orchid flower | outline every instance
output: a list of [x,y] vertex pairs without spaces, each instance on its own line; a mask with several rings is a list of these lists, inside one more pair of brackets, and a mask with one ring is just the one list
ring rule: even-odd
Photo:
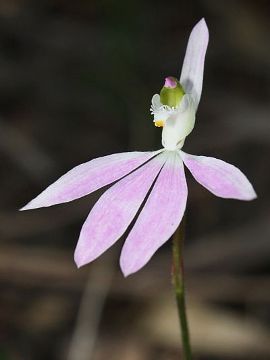
[[[92,209],[82,227],[75,253],[75,261],[78,267],[82,266],[96,259],[116,242],[125,232],[137,214],[139,214],[124,243],[120,258],[120,264],[123,274],[126,276],[139,270],[148,262],[156,251],[173,235],[180,223],[186,208],[188,193],[184,169],[184,164],[197,181],[216,196],[242,200],[251,200],[257,197],[251,184],[246,177],[238,168],[221,160],[211,157],[190,155],[182,150],[185,139],[191,132],[195,124],[196,111],[201,97],[205,56],[208,43],[208,28],[203,18],[196,24],[190,35],[179,81],[172,77],[166,77],[163,93],[153,95],[151,109],[155,125],[162,127],[162,150],[150,152],[126,152],[100,157],[79,165],[66,173],[25,206],[22,210],[33,209],[68,202],[89,194],[111,183],[116,182],[101,196]],[[166,91],[171,92],[173,101],[166,101]]]

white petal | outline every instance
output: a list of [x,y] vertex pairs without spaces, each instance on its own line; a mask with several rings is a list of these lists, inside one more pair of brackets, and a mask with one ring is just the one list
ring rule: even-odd
[[185,138],[193,130],[195,122],[195,108],[193,100],[191,95],[185,94],[181,102],[180,106],[177,112],[173,114],[167,119],[163,128],[162,135],[162,144],[166,150],[174,150],[178,148]]
[[82,228],[77,246],[75,252],[75,260],[78,266],[84,265],[95,259],[99,256],[117,241],[123,234],[135,216],[154,181],[167,159],[167,155],[164,151],[163,153],[154,158],[124,178],[119,181],[104,193],[94,206],[89,215]]
[[146,202],[142,210],[123,247],[120,259],[121,268],[125,276],[137,271],[145,265],[157,250],[161,246],[170,238],[177,228],[183,216],[186,207],[187,193],[187,188],[183,164],[177,152],[170,152],[168,160],[162,169]]
[[152,98],[152,106],[153,110],[158,110],[162,105],[160,101],[160,95],[158,94],[154,94]]
[[184,89],[187,94],[192,94],[195,104],[196,110],[200,100],[202,89],[205,56],[208,44],[209,36],[208,28],[204,19],[202,19],[196,24],[191,33],[189,39],[181,73],[180,82]]
[[251,184],[245,175],[236,167],[219,159],[203,156],[194,156],[180,151],[180,155],[188,168],[196,180],[208,190],[217,196],[224,198],[229,198],[233,199],[246,200],[246,201],[255,199],[257,196]]
[[157,154],[159,152],[129,152],[125,153],[121,153],[104,156],[79,165],[69,171],[52,184],[23,208],[20,210],[26,210],[51,206],[56,204],[68,202],[89,194],[94,191],[119,179],[132,171]]

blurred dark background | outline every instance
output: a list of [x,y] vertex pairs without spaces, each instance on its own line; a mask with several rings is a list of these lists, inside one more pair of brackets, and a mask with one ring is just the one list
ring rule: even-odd
[[172,360],[180,358],[179,330],[170,280],[170,245],[169,241],[140,272],[126,279],[119,273],[118,258],[121,242],[94,263],[80,270],[74,266],[73,253],[81,226],[90,209],[102,191],[69,204],[23,213],[16,211],[71,167],[102,155],[131,150],[151,150],[160,148],[160,130],[153,126],[149,110],[151,97],[161,88],[165,75],[179,75],[189,34],[196,22],[205,16],[210,32],[210,40],[206,61],[203,95],[197,116],[197,125],[183,148],[189,153],[214,156],[234,164],[247,174],[258,194],[258,200],[248,203],[216,198],[199,185],[189,176],[189,195],[185,255],[191,333],[196,360],[270,359],[270,264],[269,182],[270,88],[269,1],[227,1],[203,0],[199,1],[85,0],[0,0],[0,157],[1,161],[0,260],[0,360]]

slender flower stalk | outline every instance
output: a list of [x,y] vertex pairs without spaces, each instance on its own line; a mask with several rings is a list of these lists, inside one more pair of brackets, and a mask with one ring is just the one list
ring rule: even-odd
[[172,247],[172,281],[175,293],[176,300],[179,319],[180,328],[182,339],[182,344],[183,360],[192,360],[192,355],[188,323],[186,310],[185,287],[184,270],[183,251],[185,228],[185,219],[184,216],[181,223],[176,231],[173,236]]

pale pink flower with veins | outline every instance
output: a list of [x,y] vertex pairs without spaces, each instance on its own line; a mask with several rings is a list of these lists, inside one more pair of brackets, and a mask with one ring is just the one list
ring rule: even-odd
[[[102,187],[118,180],[110,189],[105,192],[95,204],[82,227],[78,243],[75,252],[75,261],[78,267],[82,266],[94,260],[115,243],[124,233],[136,215],[140,211],[139,215],[128,235],[121,252],[120,265],[125,276],[135,272],[142,268],[150,259],[156,251],[160,247],[171,237],[181,222],[186,207],[187,197],[187,187],[184,169],[184,164],[197,181],[215,195],[224,198],[229,198],[243,200],[251,200],[257,197],[252,186],[244,174],[237,167],[215,158],[190,155],[181,150],[187,135],[192,131],[195,121],[195,114],[201,97],[205,54],[208,43],[208,29],[203,18],[193,29],[189,39],[181,74],[180,81],[185,93],[179,105],[175,109],[165,105],[161,105],[159,94],[153,95],[151,110],[156,124],[162,117],[162,141],[163,149],[153,152],[131,152],[109,155],[89,161],[74,168],[61,177],[25,206],[22,210],[33,209],[68,202],[86,195]],[[175,86],[170,78],[166,78],[166,86],[171,87]],[[146,198],[145,204],[141,206]]]

